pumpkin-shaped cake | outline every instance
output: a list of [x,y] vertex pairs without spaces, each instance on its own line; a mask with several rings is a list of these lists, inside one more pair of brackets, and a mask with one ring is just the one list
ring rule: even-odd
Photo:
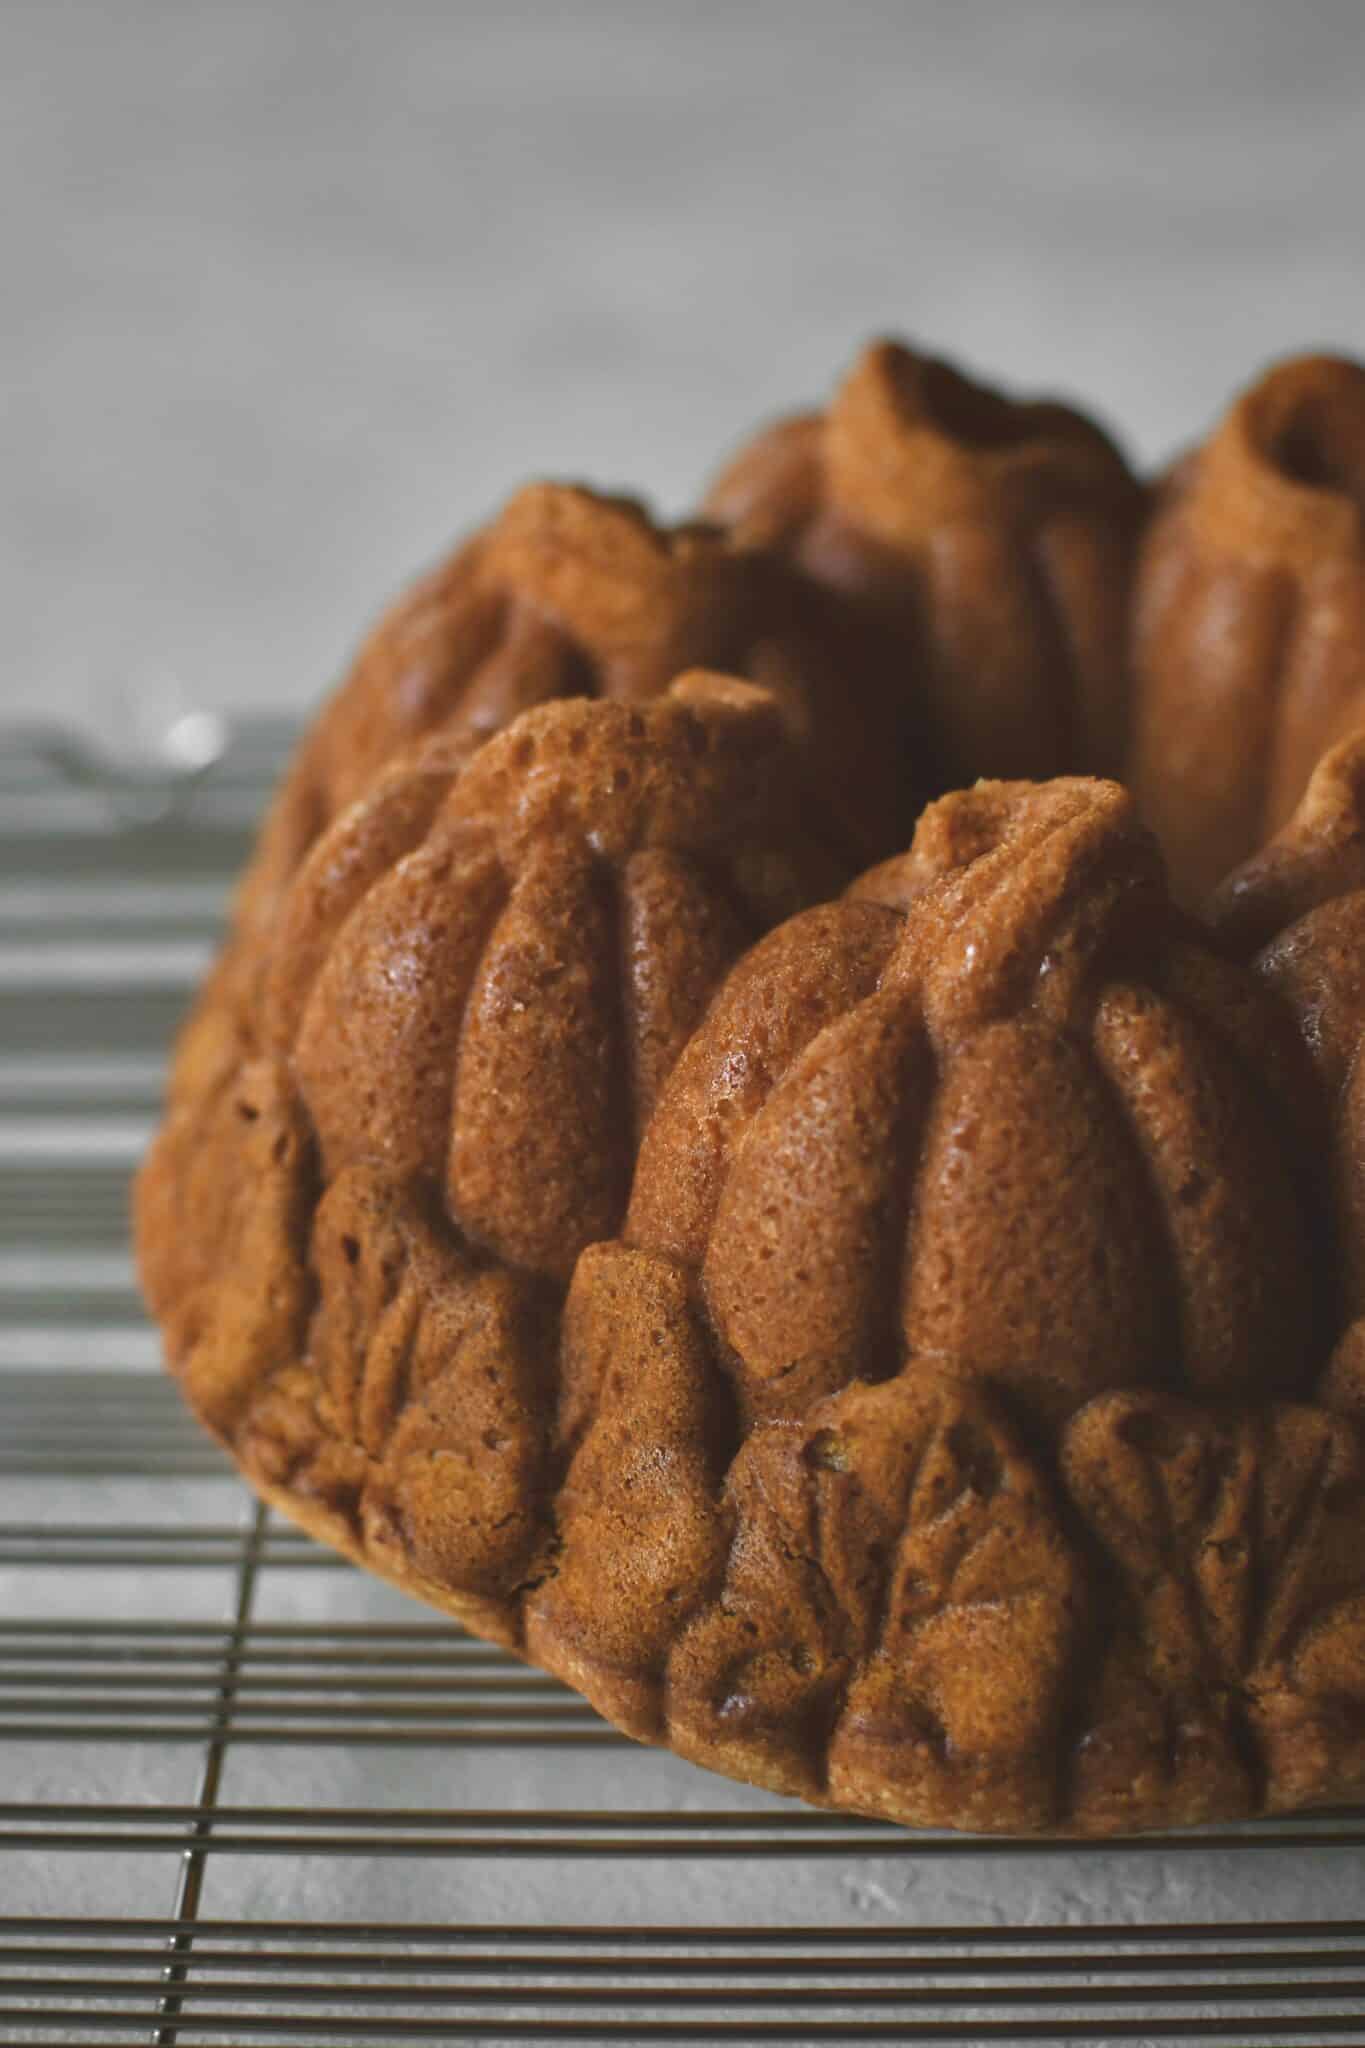
[[1178,894],[1195,903],[1288,821],[1322,752],[1365,723],[1365,367],[1322,355],[1288,361],[1273,369],[1239,398],[1204,445],[1174,469],[1142,549],[1135,590],[1133,627],[1134,731],[1131,777],[1143,814],[1163,842]]
[[306,739],[272,809],[243,897],[244,917],[268,925],[281,889],[321,829],[365,790],[383,763],[429,733],[476,744],[528,707],[587,695],[638,706],[658,696],[686,668],[723,669],[769,689],[806,764],[813,825],[838,849],[863,860],[899,848],[910,835],[923,776],[904,697],[886,688],[870,663],[854,661],[815,597],[775,558],[731,545],[720,531],[698,524],[662,529],[637,502],[546,482],[520,490],[496,518],[399,599],[368,636],[348,676]]
[[[1358,1416],[1313,1388],[1335,1333],[1309,1172],[1322,1095],[1282,997],[1210,950],[1166,902],[1159,856],[1121,789],[1097,782],[980,786],[930,810],[910,851],[835,898],[800,832],[776,709],[745,686],[699,678],[645,709],[577,702],[529,712],[471,758],[439,741],[388,770],[304,862],[260,973],[233,980],[234,1013],[190,1029],[168,1121],[140,1184],[142,1270],[188,1396],[266,1497],[342,1549],[567,1678],[628,1732],[763,1785],[907,1822],[1094,1834],[1341,1797],[1365,1786],[1365,1494]],[[773,924],[790,902],[823,889],[828,900]]]
[[[1355,387],[1340,365],[1298,365],[1173,484],[1147,553],[1139,633],[1146,804],[1087,770],[1122,753],[1126,584],[1141,495],[1105,437],[1065,408],[1014,405],[902,350],[866,355],[827,414],[760,438],[712,501],[721,524],[662,533],[631,503],[534,486],[387,620],[298,756],[247,877],[227,944],[177,1045],[166,1118],[138,1182],[142,1280],[185,1396],[265,1499],[350,1556],[569,1682],[622,1730],[742,1779],[860,1815],[1013,1834],[1106,1835],[1365,1797],[1365,732],[1308,770],[1309,737],[1349,728]],[[1196,916],[1174,900],[1154,822],[1178,855],[1181,894],[1237,850],[1253,853]],[[926,731],[965,787],[920,810]],[[1228,761],[1186,777],[1212,750],[1200,680],[1227,706]],[[1276,839],[1253,842],[1300,778],[1308,789]],[[1002,765],[1051,779],[972,780]]]
[[940,801],[920,825],[920,842],[967,844],[971,857],[926,886],[924,846],[912,852],[913,885],[902,912],[895,862],[778,930],[748,953],[685,1051],[644,1140],[627,1224],[627,1241],[692,1267],[745,1413],[792,1414],[857,1378],[885,1378],[908,1354],[952,1358],[1027,1414],[1053,1425],[1105,1387],[1155,1384],[1232,1397],[1301,1386],[1309,1361],[1312,1259],[1288,1137],[1296,1047],[1253,985],[1188,938],[1166,903],[1159,854],[1119,786],[1063,779],[1042,787],[986,784]]
[[927,737],[941,787],[951,788],[981,775],[1045,777],[1073,771],[1118,774],[1126,736],[1126,603],[1130,563],[1143,497],[1117,448],[1093,422],[1060,403],[1016,401],[900,344],[880,343],[864,352],[824,414],[789,419],[759,435],[717,479],[704,508],[745,543],[789,555],[816,584],[839,594],[850,632],[861,632]]
[[[345,1496],[358,1515],[377,1483],[336,1477],[382,1372],[409,1378],[413,1346],[450,1324],[500,1317],[510,1354],[568,1280],[580,1249],[621,1226],[639,1132],[670,1066],[726,969],[759,933],[843,879],[801,829],[792,752],[772,697],[737,681],[696,673],[641,708],[578,700],[529,711],[472,757],[440,736],[394,764],[317,842],[287,889],[268,943],[236,938],[232,974],[212,980],[181,1045],[167,1122],[140,1180],[138,1222],[144,1282],[191,1404],[227,1440],[259,1443],[266,1392],[278,1424],[282,1381],[303,1391],[308,1487]],[[342,1377],[366,1382],[342,1396],[318,1365],[341,1321],[349,1327]],[[532,1417],[542,1438],[553,1424],[552,1394]],[[513,1445],[516,1431],[493,1421],[489,1437]],[[434,1325],[423,1297],[431,1290],[441,1307]],[[337,1284],[318,1290],[318,1261]]]
[[[928,812],[910,857],[772,932],[734,970],[675,1068],[644,1138],[623,1242],[581,1260],[566,1319],[561,1556],[528,1604],[528,1647],[632,1731],[774,1788],[919,1823],[1103,1831],[1247,1811],[1355,1781],[1365,1766],[1360,1726],[1291,1661],[1311,1620],[1320,1675],[1358,1653],[1364,1495],[1354,1431],[1293,1399],[1308,1396],[1324,1350],[1313,1205],[1298,1147],[1314,1116],[1315,1092],[1302,1049],[1276,1002],[1196,939],[1167,904],[1156,848],[1116,786],[1067,780],[1041,788],[985,784]],[[1259,1586],[1281,1569],[1280,1523],[1301,1547],[1267,1614]],[[1227,1595],[1238,1617],[1207,1631],[1199,1606]],[[1225,1545],[1221,1580],[1200,1562],[1211,1536]],[[1264,1782],[1246,1756],[1264,1738]]]

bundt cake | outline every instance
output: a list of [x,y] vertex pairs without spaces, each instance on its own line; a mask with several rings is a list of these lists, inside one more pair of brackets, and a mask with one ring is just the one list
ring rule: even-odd
[[1132,782],[1144,814],[1162,842],[1179,896],[1194,904],[1288,821],[1324,749],[1365,724],[1365,367],[1319,355],[1281,363],[1239,398],[1204,446],[1177,466],[1166,484],[1141,553],[1134,593],[1132,655],[1135,683]]
[[[1014,408],[903,352],[869,354],[825,420],[792,423],[755,445],[711,505],[729,527],[661,535],[634,506],[548,486],[526,493],[379,631],[282,786],[223,953],[178,1044],[165,1120],[139,1178],[136,1225],[144,1286],[187,1400],[265,1497],[329,1543],[568,1681],[627,1733],[746,1780],[859,1814],[1000,1833],[1102,1835],[1365,1798],[1365,742],[1328,752],[1285,828],[1192,911],[1173,903],[1152,819],[1116,780],[1051,771],[1120,749],[1127,565],[1137,489],[1100,435],[1058,408]],[[919,807],[945,757],[972,774],[989,704],[1009,760],[1029,677],[1049,679],[1046,780],[982,780]],[[1041,560],[1054,580],[1043,610],[990,612],[995,585],[1036,594]],[[943,564],[970,631],[922,610]],[[1006,616],[1040,627],[1014,667]]]
[[899,344],[880,343],[864,352],[825,413],[781,421],[744,449],[714,483],[704,508],[741,542],[782,553],[841,602],[846,634],[861,632],[893,689],[910,700],[943,789],[983,776],[1118,775],[1126,742],[1126,601],[1130,564],[1144,496],[1116,447],[1092,421],[1060,403],[1015,401]]

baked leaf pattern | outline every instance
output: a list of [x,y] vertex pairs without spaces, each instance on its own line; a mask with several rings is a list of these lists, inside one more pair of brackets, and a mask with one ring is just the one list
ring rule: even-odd
[[1100,1811],[1114,1825],[1143,1826],[1261,1808],[1283,1809],[1339,1792],[1365,1772],[1365,1647],[1361,1544],[1365,1537],[1365,1477],[1358,1431],[1315,1407],[1277,1405],[1227,1416],[1158,1394],[1124,1393],[1093,1402],[1071,1425],[1061,1445],[1062,1472],[1071,1497],[1116,1569],[1124,1602],[1108,1664],[1099,1678],[1096,1721],[1079,1748],[1077,1807],[1093,1806],[1104,1780],[1123,1800]]
[[928,1360],[915,1360],[892,1381],[852,1385],[815,1403],[799,1423],[761,1422],[748,1436],[731,1471],[725,1495],[734,1533],[724,1582],[715,1601],[683,1634],[669,1664],[669,1709],[673,1747],[761,1783],[921,1825],[986,1823],[1003,1831],[1038,1829],[1056,1819],[1052,1774],[1074,1643],[1083,1620],[1085,1578],[1034,1467],[1018,1450],[989,1403]]
[[225,1271],[215,1286],[179,1368],[191,1405],[226,1435],[258,1482],[300,1503],[333,1543],[398,1576],[426,1581],[484,1631],[510,1642],[517,1638],[516,1591],[542,1546],[552,1432],[554,1317],[543,1290],[530,1278],[475,1263],[424,1191],[369,1167],[347,1168],[328,1187],[305,1230],[286,1238],[271,1231],[272,1190],[261,1200],[259,1147],[247,1136],[239,1150],[237,1184],[257,1197],[243,1205],[271,1237],[272,1259],[264,1292],[251,1265]]
[[[175,1104],[143,1167],[138,1190],[138,1238],[159,1250],[143,1262],[144,1280],[165,1333],[168,1353],[196,1415],[220,1438],[231,1441],[258,1386],[276,1365],[302,1357],[310,1302],[304,1259],[318,1179],[313,1144],[298,1096],[280,1063],[262,1059],[214,1071],[202,1102],[187,1093]],[[192,1030],[192,1051],[203,1040]]]

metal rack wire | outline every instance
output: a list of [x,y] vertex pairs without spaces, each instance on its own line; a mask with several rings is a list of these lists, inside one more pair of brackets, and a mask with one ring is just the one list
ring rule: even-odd
[[112,777],[68,740],[33,730],[0,744],[0,2039],[28,2042],[823,2041],[1365,2043],[1365,1813],[1338,1813],[1107,1848],[984,1843],[813,1814],[628,1745],[562,1687],[372,1583],[250,1501],[160,1378],[127,1263],[125,1185],[154,1113],[166,1035],[211,945],[222,902],[286,735],[262,721],[182,791],[149,801],[146,778]]

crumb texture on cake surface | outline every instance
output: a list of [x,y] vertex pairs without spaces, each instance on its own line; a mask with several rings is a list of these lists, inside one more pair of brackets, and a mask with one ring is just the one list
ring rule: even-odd
[[[1011,402],[926,359],[882,346],[862,359],[827,414],[788,422],[753,444],[715,491],[712,524],[662,532],[632,503],[550,485],[527,491],[385,621],[297,759],[243,886],[231,935],[178,1042],[164,1121],[137,1184],[138,1251],[145,1290],[187,1400],[264,1496],[335,1547],[564,1678],[630,1735],[781,1793],[916,1825],[1099,1836],[1365,1797],[1365,736],[1323,754],[1276,835],[1231,873],[1177,861],[1177,894],[1217,880],[1200,919],[1174,904],[1149,805],[1089,770],[1122,752],[1127,583],[1142,494],[1101,432],[1061,406]],[[1333,365],[1293,366],[1244,429],[1310,495],[1354,490],[1350,402]],[[1006,760],[1011,717],[1040,730],[1039,781],[988,779],[919,805],[956,745],[970,761],[990,705]],[[1293,552],[1307,528],[1255,510],[1217,530]],[[893,584],[921,624],[897,676],[885,664]],[[1196,488],[1185,475],[1161,502],[1143,561]]]
[[863,352],[824,413],[778,423],[740,452],[713,483],[705,508],[746,545],[777,551],[837,598],[915,703],[942,789],[983,775],[1002,778],[1119,773],[1126,745],[1126,593],[1144,494],[1112,440],[1083,414],[1056,402],[1015,400],[899,343],[881,342]]
[[[670,1070],[652,1080],[633,1188],[594,1213],[591,1182],[516,1192],[517,1131],[550,1180],[593,1095],[544,1091],[540,1056],[460,1104],[464,1046],[440,1046],[440,1119],[410,1112],[411,1055],[352,1036],[346,1066],[317,1069],[301,1051],[310,1004],[344,1037],[343,981],[286,1000],[267,961],[257,1011],[262,1038],[227,1074],[185,1039],[208,1078],[169,1122],[141,1184],[146,1271],[188,1397],[257,1481],[322,1534],[568,1679],[629,1733],[774,1788],[915,1823],[1020,1832],[1124,1830],[1340,1796],[1361,1774],[1362,1491],[1357,1416],[1313,1407],[1315,1246],[1304,1208],[1299,1045],[1256,977],[1194,942],[1166,901],[1154,846],[1116,785],[980,785],[925,814],[902,888],[889,868],[790,918],[770,896],[768,937],[717,954],[710,1005],[687,988]],[[444,786],[436,806],[504,876],[553,817],[574,848],[626,866],[651,834],[744,864],[727,833],[734,762],[782,748],[779,726],[755,692],[700,679],[646,714],[660,749],[627,806],[592,825],[622,711],[584,704],[531,713]],[[451,1175],[461,1121],[494,1099],[511,1135],[493,1210]],[[718,807],[674,789],[668,742],[717,711]],[[195,1240],[164,1257],[162,1219],[191,1171],[225,1197],[203,1214],[220,1252]],[[537,794],[514,763],[527,736],[547,751],[586,729],[594,735]],[[363,805],[299,873],[298,901],[312,905],[329,860],[346,873]],[[403,893],[410,944],[430,913],[407,854],[385,872]],[[560,1041],[599,1040],[602,1013],[575,1003],[554,1013]],[[470,884],[491,957],[506,898]],[[478,1050],[477,1007],[438,1003]],[[287,959],[324,957],[286,916]],[[439,1148],[413,1149],[408,1130],[441,1131]],[[363,1131],[346,1118],[370,1089]]]
[[[693,1265],[745,1407],[773,1413],[908,1355],[947,1354],[1050,1423],[1104,1387],[1159,1380],[1219,1395],[1294,1388],[1307,1370],[1314,1256],[1300,1201],[1292,1126],[1295,1091],[1309,1087],[1275,1007],[1243,976],[1188,940],[1165,900],[1156,850],[1118,785],[1061,780],[1045,786],[984,784],[930,808],[910,856],[918,884],[901,914],[885,868],[874,904],[863,891],[792,920],[745,956],[684,1052],[643,1140],[627,1226],[628,1240]],[[921,888],[930,846],[959,834],[976,852]],[[1237,1045],[1221,1018],[1229,979],[1246,1013]],[[789,1006],[787,990],[815,986],[818,1003]],[[840,987],[836,967],[851,959],[861,979]]]
[[239,917],[257,929],[269,928],[281,893],[319,834],[369,787],[382,767],[433,734],[470,751],[526,710],[565,699],[599,698],[631,708],[647,705],[689,669],[722,670],[768,689],[804,764],[814,827],[842,854],[864,861],[903,845],[928,784],[905,690],[893,685],[810,587],[772,553],[739,548],[712,524],[660,527],[639,502],[570,485],[539,482],[522,488],[496,517],[399,598],[369,634],[342,684],[308,733],[267,816],[259,849],[239,897]]
[[1293,1019],[1315,1069],[1327,1122],[1319,1149],[1335,1222],[1339,1337],[1320,1387],[1320,1399],[1330,1408],[1365,1422],[1365,1065],[1360,1056],[1365,1036],[1365,735],[1341,742],[1320,761],[1296,811],[1280,834],[1221,884],[1209,904],[1209,919],[1223,946],[1251,962],[1253,972]]
[[1179,896],[1195,904],[1288,821],[1323,751],[1365,724],[1365,366],[1319,355],[1281,362],[1240,397],[1206,441],[1170,477],[1140,551],[1133,605],[1134,728],[1129,773],[1144,814],[1163,843]]

